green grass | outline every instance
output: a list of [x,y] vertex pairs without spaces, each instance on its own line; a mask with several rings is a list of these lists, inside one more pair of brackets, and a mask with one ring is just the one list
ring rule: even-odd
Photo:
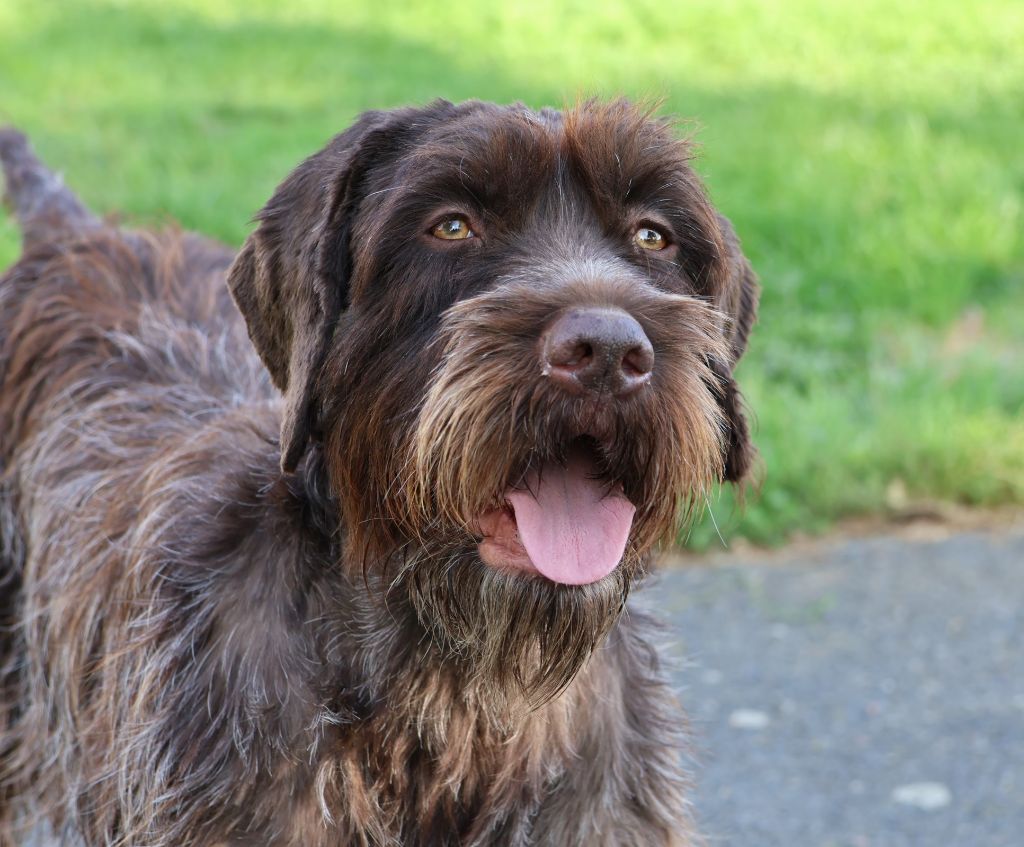
[[[983,505],[1024,502],[1024,8],[1018,0],[824,3],[801,0],[722,0],[474,4],[187,0],[172,2],[0,2],[0,118],[21,125],[93,207],[148,224],[173,220],[236,244],[244,237],[249,219],[289,168],[364,109],[448,97],[561,105],[585,93],[663,96],[669,113],[693,118],[702,150],[699,165],[720,208],[732,218],[764,283],[762,319],[741,372],[766,466],[764,484],[741,515],[726,492],[713,502],[720,533],[773,543],[792,530],[818,531],[840,516],[881,510],[887,486],[899,479],[912,496]],[[0,263],[16,256],[16,234],[7,222],[0,224]],[[696,547],[718,540],[707,519],[689,537]]]

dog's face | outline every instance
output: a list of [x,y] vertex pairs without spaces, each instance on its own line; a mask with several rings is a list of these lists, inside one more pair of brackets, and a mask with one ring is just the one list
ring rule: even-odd
[[230,284],[258,350],[287,401],[282,429],[282,465],[293,470],[311,439],[321,444],[346,535],[347,559],[373,568],[398,567],[391,584],[443,647],[498,689],[514,681],[536,698],[549,696],[566,683],[616,617],[652,546],[676,533],[679,522],[717,479],[740,481],[753,455],[732,374],[755,316],[758,287],[728,223],[714,211],[688,162],[689,150],[665,125],[622,102],[583,105],[566,113],[472,103],[370,113],[293,172],[270,201],[231,271]]

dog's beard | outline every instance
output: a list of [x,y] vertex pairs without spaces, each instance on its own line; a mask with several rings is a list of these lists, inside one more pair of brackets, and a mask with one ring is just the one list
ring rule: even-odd
[[[447,313],[437,341],[441,352],[415,419],[397,433],[379,462],[362,467],[350,463],[380,433],[367,421],[402,420],[402,382],[387,390],[372,386],[378,412],[371,419],[350,396],[352,414],[333,425],[328,448],[340,473],[335,489],[346,493],[347,544],[351,559],[372,570],[380,566],[389,604],[405,604],[453,667],[488,692],[493,704],[539,703],[554,697],[572,681],[618,618],[632,583],[644,571],[647,554],[659,543],[670,540],[722,471],[725,424],[715,393],[719,381],[708,364],[727,355],[720,328],[723,317],[700,299],[640,290],[636,285],[605,283],[601,288],[604,301],[618,303],[650,329],[658,351],[657,378],[649,393],[590,407],[564,394],[543,377],[534,349],[537,330],[553,313],[596,295],[590,286],[564,286],[542,298],[539,285],[509,284],[462,302]],[[564,462],[583,437],[597,478],[637,508],[622,559],[612,572],[590,584],[559,584],[539,575],[489,566],[480,559],[481,517],[504,505],[509,489],[522,485],[529,471]]]
[[390,589],[408,597],[416,616],[446,660],[456,663],[480,696],[499,715],[522,705],[531,709],[557,696],[575,677],[621,613],[632,583],[643,569],[643,559],[630,549],[617,569],[603,579],[585,586],[560,585],[546,579],[493,569],[482,562],[474,545],[465,544],[444,549],[422,549],[404,562]]

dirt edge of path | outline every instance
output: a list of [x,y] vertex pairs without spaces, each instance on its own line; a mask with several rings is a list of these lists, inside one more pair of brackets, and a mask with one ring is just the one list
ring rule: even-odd
[[727,549],[712,549],[696,552],[679,549],[670,551],[663,557],[662,564],[667,567],[685,567],[726,564],[741,559],[746,563],[779,563],[798,558],[807,558],[849,541],[877,537],[890,538],[913,543],[928,544],[940,542],[957,535],[971,533],[1007,534],[1012,535],[1024,533],[1024,507],[1018,506],[982,509],[946,503],[917,503],[885,514],[841,520],[822,535],[792,534],[787,541],[776,547],[761,547],[741,538],[732,539]]

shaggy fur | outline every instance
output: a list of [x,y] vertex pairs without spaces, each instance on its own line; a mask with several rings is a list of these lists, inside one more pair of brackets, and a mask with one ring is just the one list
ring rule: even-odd
[[[585,104],[568,112],[439,102],[423,108],[368,114],[295,170],[275,192],[239,255],[191,234],[131,232],[95,219],[33,156],[19,133],[0,130],[8,197],[24,233],[24,255],[0,282],[0,846],[30,838],[74,845],[553,845],[685,845],[694,843],[680,760],[682,721],[653,645],[654,623],[626,597],[714,480],[741,481],[754,456],[732,372],[754,319],[758,287],[728,223],[714,212],[670,127],[625,103]],[[581,444],[638,508],[625,556],[613,573],[591,585],[570,586],[486,567],[477,553],[478,517],[529,471]],[[555,314],[579,304],[616,305],[639,320],[657,353],[651,386],[618,402],[565,394],[538,367],[538,335]],[[466,216],[480,236],[460,244],[430,238],[431,225],[452,211]],[[669,235],[671,247],[658,256],[641,252],[630,233],[651,220]]]

